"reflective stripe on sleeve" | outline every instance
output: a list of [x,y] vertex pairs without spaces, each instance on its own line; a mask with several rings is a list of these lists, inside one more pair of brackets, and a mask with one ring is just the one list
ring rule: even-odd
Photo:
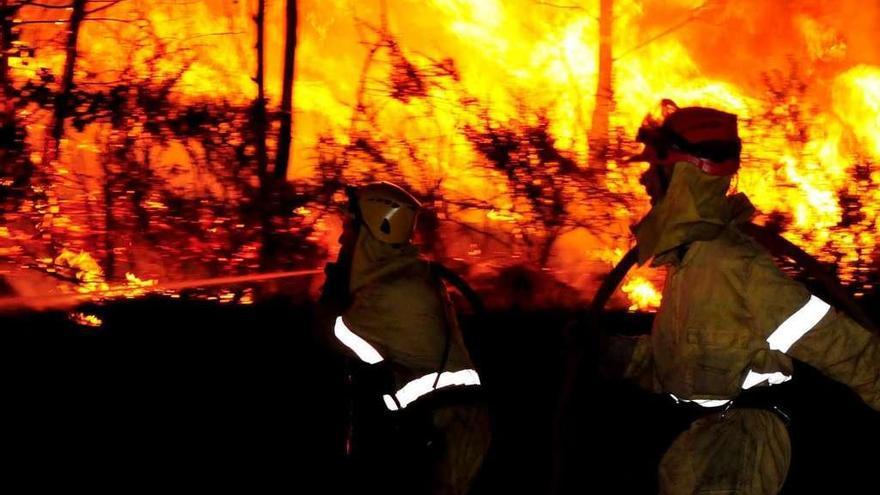
[[787,352],[791,346],[807,333],[826,315],[831,306],[816,296],[811,295],[809,301],[802,307],[788,318],[766,339],[771,349],[783,352]]
[[777,385],[785,382],[791,379],[792,377],[781,372],[765,373],[758,373],[750,369],[742,385],[742,389],[748,389],[765,381],[766,381],[771,385]]
[[673,394],[669,395],[677,402],[685,402],[694,403],[702,407],[710,408],[722,406],[732,401],[728,399],[681,399]]
[[[785,353],[801,338],[813,328],[830,311],[830,305],[812,294],[807,303],[791,315],[770,334],[766,339],[771,349]],[[766,381],[771,385],[776,385],[789,381],[792,377],[781,372],[759,373],[750,369],[742,385],[742,389],[748,389]]]
[[374,364],[383,361],[383,357],[375,348],[362,338],[351,331],[344,322],[342,317],[337,317],[334,327],[334,334],[340,342],[350,349],[363,361],[369,364]]

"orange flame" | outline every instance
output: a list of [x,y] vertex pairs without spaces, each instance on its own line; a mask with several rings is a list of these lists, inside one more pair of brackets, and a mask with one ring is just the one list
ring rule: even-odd
[[[522,2],[453,0],[364,2],[300,0],[293,158],[290,179],[315,182],[315,155],[325,141],[351,146],[359,135],[372,133],[380,149],[395,159],[401,173],[426,190],[437,185],[444,200],[480,199],[483,210],[441,212],[469,225],[518,237],[535,229],[535,213],[473,147],[463,129],[489,121],[492,126],[525,125],[546,117],[553,144],[582,170],[589,168],[590,130],[598,78],[598,2]],[[874,28],[864,2],[846,1],[783,7],[772,2],[644,1],[615,2],[613,47],[614,100],[609,123],[623,135],[632,136],[645,116],[661,98],[671,98],[681,106],[706,105],[739,114],[745,162],[735,187],[747,193],[760,211],[759,223],[781,218],[788,222],[784,235],[823,261],[839,263],[842,280],[853,283],[875,261],[880,213],[880,57],[876,56]],[[192,1],[188,2],[121,2],[101,14],[131,23],[86,21],[82,28],[76,78],[84,84],[112,81],[122,73],[180,75],[173,89],[180,99],[222,98],[245,103],[255,98],[253,2]],[[609,252],[622,251],[630,241],[626,227],[649,208],[646,200],[628,205],[598,205],[618,222],[607,236],[565,232],[553,252],[557,266],[605,266]],[[34,152],[34,162],[66,176],[94,176],[105,130],[96,125],[70,134],[62,144],[64,164],[40,164],[43,155]],[[278,104],[284,32],[282,2],[267,2],[267,85],[270,107]],[[157,146],[154,163],[173,164],[188,172],[175,175],[175,186],[198,183],[208,194],[223,195],[221,186],[202,183],[181,138]],[[83,292],[109,288],[98,263],[87,254],[69,251],[52,262],[75,271]],[[638,176],[642,167],[610,161],[603,165],[601,186],[612,193],[642,197]],[[28,7],[21,10],[22,18],[61,22],[22,27],[22,42],[31,44],[63,34],[66,24],[58,10]],[[22,80],[45,66],[60,74],[65,58],[64,47],[46,45],[27,66],[21,57],[10,58],[13,75]],[[79,235],[89,230],[83,213],[62,205],[43,220],[55,228]],[[375,156],[352,154],[341,179],[356,182],[374,174]],[[589,223],[597,210],[582,191],[566,191],[569,211],[582,223]],[[650,307],[657,291],[633,277],[623,288],[637,307]],[[25,108],[31,139],[37,147],[49,120]],[[315,230],[333,243],[332,220],[318,219]],[[560,274],[587,291],[595,288],[594,278]],[[484,254],[495,251],[466,239],[460,252]],[[311,217],[322,205],[296,208],[295,215]],[[161,200],[149,199],[146,207],[158,211],[169,209]],[[80,193],[58,188],[53,194],[70,199]],[[471,109],[467,102],[479,102],[486,115]],[[14,256],[13,248],[0,245],[0,254]],[[845,207],[848,197],[858,198],[857,205]],[[787,74],[790,59],[799,70]],[[511,247],[505,257],[522,255]],[[402,69],[409,79],[394,79]],[[411,150],[395,143],[416,143]]]
[[109,285],[105,282],[103,270],[89,253],[82,251],[78,253],[64,249],[60,255],[55,258],[54,263],[56,267],[72,268],[75,277],[81,284],[77,286],[76,290],[84,293],[96,291],[104,291],[109,290]]
[[629,311],[644,311],[655,312],[659,307],[661,303],[662,297],[651,282],[641,276],[637,276],[632,278],[623,285],[621,289],[629,298],[632,304],[628,308]]
[[69,315],[71,320],[80,325],[88,327],[100,327],[103,325],[103,321],[98,317],[96,315],[79,312],[74,312]]

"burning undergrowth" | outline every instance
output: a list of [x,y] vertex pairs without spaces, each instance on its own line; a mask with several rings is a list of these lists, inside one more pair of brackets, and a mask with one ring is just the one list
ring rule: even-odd
[[[875,290],[880,172],[877,168],[880,70],[846,48],[862,46],[819,12],[800,11],[790,31],[794,53],[779,67],[757,66],[751,81],[712,58],[688,36],[703,32],[709,46],[717,40],[703,25],[710,13],[720,24],[742,12],[680,2],[662,8],[654,2],[614,2],[614,39],[601,41],[596,23],[599,5],[539,6],[528,16],[517,16],[518,7],[497,2],[434,1],[413,18],[413,6],[391,1],[384,7],[301,2],[291,169],[277,162],[285,113],[278,101],[280,67],[267,52],[265,82],[254,74],[254,22],[246,2],[212,11],[212,2],[152,7],[135,2],[100,3],[77,0],[71,13],[8,0],[0,18],[4,54],[0,75],[3,94],[0,247],[4,277],[41,277],[82,287],[95,282],[65,275],[54,262],[69,253],[87,253],[100,270],[102,284],[126,283],[125,274],[159,282],[319,266],[335,253],[345,184],[388,179],[412,190],[425,205],[417,234],[427,254],[455,268],[501,305],[578,304],[591,297],[600,279],[633,243],[628,227],[649,207],[637,179],[642,167],[623,162],[637,148],[631,139],[642,117],[664,96],[684,105],[711,105],[739,114],[746,155],[736,187],[748,194],[762,213],[756,221],[772,226],[832,268],[859,294]],[[615,304],[636,310],[656,307],[659,272],[640,268],[625,281]],[[284,32],[279,2],[267,2],[266,42],[277,51]],[[663,28],[657,19],[677,15],[685,21]],[[742,46],[763,49],[748,39]],[[199,27],[186,19],[202,17]],[[256,86],[267,89],[261,101]]]

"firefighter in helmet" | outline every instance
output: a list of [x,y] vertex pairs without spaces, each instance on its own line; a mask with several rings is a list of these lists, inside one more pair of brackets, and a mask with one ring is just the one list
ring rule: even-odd
[[744,193],[728,195],[731,179],[739,168],[741,144],[735,115],[708,108],[679,108],[666,99],[663,120],[646,119],[637,137],[646,147],[633,161],[647,161],[650,165],[641,180],[651,198],[652,210],[632,229],[637,237],[639,264],[653,259],[653,265],[667,267],[663,298],[650,335],[634,339],[618,337],[611,339],[606,357],[620,364],[624,376],[655,392],[669,395],[682,408],[700,411],[687,430],[680,434],[663,456],[658,470],[661,494],[731,493],[776,495],[786,478],[791,452],[785,414],[775,400],[772,387],[792,378],[792,360],[803,361],[854,390],[869,407],[880,411],[880,339],[781,272],[769,254],[739,228],[756,212]]
[[[411,242],[420,203],[404,189],[386,181],[349,189],[349,215],[340,242],[342,246],[337,262],[329,266],[322,302],[336,309],[331,329],[340,348],[364,365],[387,375],[381,390],[377,390],[374,398],[392,419],[410,417],[403,423],[411,425],[424,419],[435,434],[427,437],[439,454],[434,456],[429,491],[438,494],[466,494],[479,469],[489,444],[488,412],[480,391],[481,381],[465,346],[450,299],[435,265],[419,257],[417,249]],[[385,488],[390,488],[401,478],[390,472]],[[416,489],[403,487],[405,493],[419,493]]]

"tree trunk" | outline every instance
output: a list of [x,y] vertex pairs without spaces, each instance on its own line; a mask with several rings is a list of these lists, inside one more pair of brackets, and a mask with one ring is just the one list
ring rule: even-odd
[[257,99],[254,103],[254,120],[259,186],[259,206],[261,241],[260,264],[263,270],[268,270],[271,266],[271,261],[274,255],[272,224],[273,206],[271,193],[273,180],[268,171],[268,155],[266,143],[267,135],[266,101],[265,92],[265,33],[265,14],[266,0],[258,0],[258,12],[254,19],[257,30],[256,50],[257,54],[257,72],[254,80],[257,85],[258,92]]
[[14,14],[17,9],[8,5],[8,0],[0,0],[0,97],[4,102],[8,100],[7,89],[10,85],[9,74],[8,53],[10,53],[12,46],[12,21]]
[[277,240],[273,232],[274,222],[280,213],[284,182],[286,178],[289,165],[292,128],[293,79],[296,47],[297,5],[295,0],[287,0],[285,52],[282,80],[282,94],[279,137],[275,163],[271,177],[267,175],[261,185],[262,232],[263,232],[261,259],[261,266],[265,270],[275,267],[278,249]]
[[297,0],[288,0],[286,18],[286,37],[282,85],[281,116],[281,122],[274,176],[278,180],[286,179],[289,165],[293,118],[292,119],[293,85],[296,47],[297,41]]
[[595,107],[593,112],[589,137],[591,162],[594,167],[601,167],[606,163],[609,140],[609,118],[613,105],[612,58],[613,36],[613,0],[600,0],[598,71]]
[[104,217],[104,248],[105,254],[103,266],[105,279],[110,280],[114,278],[116,262],[114,248],[114,238],[117,234],[116,230],[115,219],[113,213],[114,198],[113,185],[114,181],[111,179],[109,167],[105,164],[104,169],[103,197]]
[[74,73],[77,57],[77,44],[80,27],[85,15],[86,0],[73,0],[72,11],[69,23],[66,45],[66,59],[60,88],[55,100],[53,122],[51,131],[53,158],[57,159],[61,139],[64,132],[64,123],[68,113],[71,95],[74,83]]
[[[15,105],[17,100],[10,73],[9,58],[15,48],[14,42],[16,38],[14,18],[16,18],[21,4],[13,3],[8,0],[0,0],[0,211],[14,211],[29,193],[29,185],[34,172],[33,164],[30,160],[26,151],[26,128],[19,120]],[[0,218],[0,224],[5,223],[9,218]]]
[[[9,64],[8,59],[13,47],[13,23],[18,7],[10,5],[7,0],[0,0],[0,128],[4,131],[0,139],[3,146],[8,147],[13,143],[1,139],[6,136],[14,136],[16,129],[16,120],[14,104],[12,100],[12,84],[9,73]],[[4,164],[0,163],[0,167],[5,169]],[[0,151],[0,156],[4,155]]]
[[257,30],[256,50],[257,54],[257,72],[254,80],[257,85],[258,93],[257,99],[254,103],[254,122],[258,171],[261,186],[265,183],[266,179],[268,160],[266,144],[266,107],[264,73],[264,32],[265,10],[265,0],[258,0],[258,12],[254,19]]

